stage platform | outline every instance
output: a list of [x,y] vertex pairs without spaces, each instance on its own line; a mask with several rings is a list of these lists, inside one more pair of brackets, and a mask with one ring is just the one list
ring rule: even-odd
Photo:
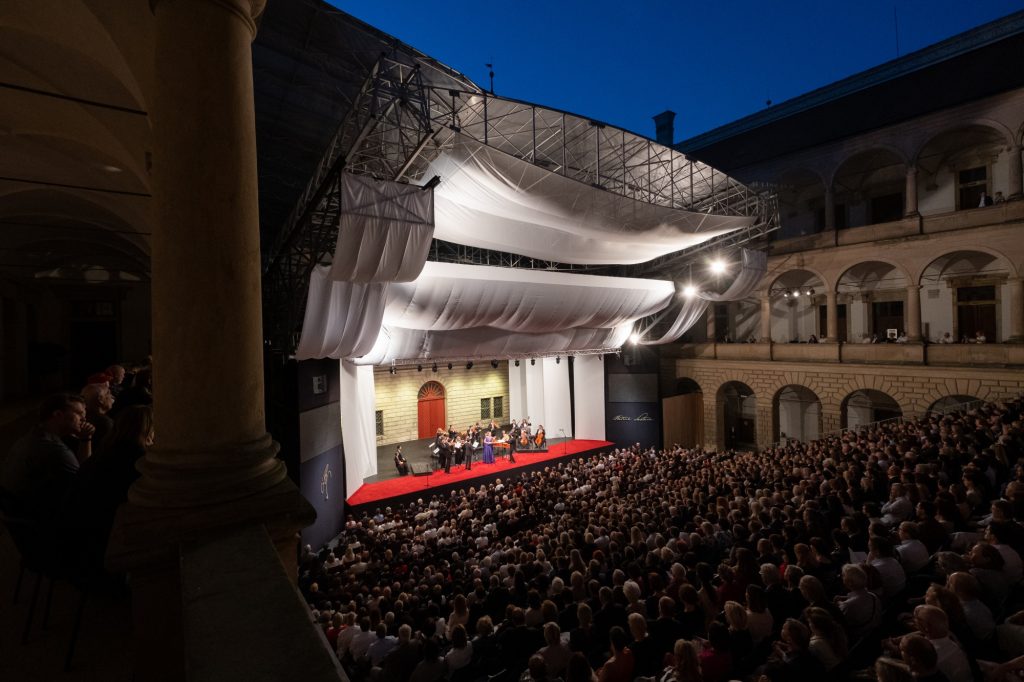
[[550,439],[547,451],[529,450],[514,453],[517,461],[513,464],[503,457],[490,464],[475,461],[470,471],[462,465],[452,467],[449,474],[440,469],[425,475],[398,476],[394,466],[393,456],[397,445],[403,445],[403,453],[416,471],[430,471],[429,438],[404,444],[394,444],[378,448],[378,475],[369,479],[345,502],[356,511],[362,506],[407,497],[418,497],[446,492],[450,489],[489,482],[497,478],[541,466],[565,458],[589,455],[615,446],[613,442],[593,440]]

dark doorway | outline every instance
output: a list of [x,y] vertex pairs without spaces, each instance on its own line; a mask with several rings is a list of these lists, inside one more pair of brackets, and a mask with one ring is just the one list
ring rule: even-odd
[[117,334],[117,325],[115,320],[71,320],[69,332],[69,385],[75,390],[81,387],[90,375],[101,371],[118,361]]
[[978,331],[983,332],[988,343],[997,342],[996,305],[995,285],[986,286],[969,286],[957,287],[956,292],[957,318],[957,335],[961,338],[973,339]]
[[872,303],[872,332],[878,335],[879,339],[884,341],[886,338],[886,332],[890,329],[895,329],[899,332],[904,332],[905,328],[903,311],[904,307],[903,301],[886,301]]

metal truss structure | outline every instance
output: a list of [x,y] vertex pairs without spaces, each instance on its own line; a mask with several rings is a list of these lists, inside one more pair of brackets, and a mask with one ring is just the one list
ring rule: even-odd
[[265,258],[264,279],[268,340],[288,354],[296,347],[311,269],[317,265],[329,263],[334,252],[340,213],[342,172],[368,174],[378,178],[422,184],[430,162],[454,146],[459,134],[535,165],[626,198],[673,208],[755,218],[752,227],[637,266],[584,266],[545,261],[435,240],[430,258],[441,261],[673,279],[696,254],[710,248],[727,248],[761,239],[779,225],[774,196],[769,192],[751,189],[714,168],[648,138],[580,116],[490,94],[464,80],[424,67],[422,55],[394,48],[380,57],[370,70],[301,197]]

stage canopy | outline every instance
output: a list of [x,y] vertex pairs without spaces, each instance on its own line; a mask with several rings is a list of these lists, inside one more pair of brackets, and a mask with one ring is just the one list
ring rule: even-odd
[[434,359],[492,359],[615,350],[628,338],[634,321],[663,310],[672,300],[676,287],[667,281],[427,262],[414,283],[359,283],[333,280],[329,267],[319,267],[312,276],[303,332],[298,351],[298,358],[329,357],[351,359],[360,364],[424,361]]
[[752,225],[753,217],[723,215],[672,208],[615,194],[545,169],[458,134],[452,149],[433,160],[423,178],[440,178],[436,193],[436,237],[450,242],[572,264],[602,265],[643,263]]

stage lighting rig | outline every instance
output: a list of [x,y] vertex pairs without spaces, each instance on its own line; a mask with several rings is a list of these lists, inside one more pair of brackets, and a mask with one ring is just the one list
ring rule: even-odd
[[436,373],[438,370],[438,368],[436,362],[432,365],[432,372]]
[[422,372],[423,371],[423,367],[422,364],[417,364],[417,370],[418,372]]
[[517,367],[521,366],[520,365],[520,360],[518,359],[517,358],[514,362],[514,366]]
[[450,370],[454,369],[453,368],[453,363],[449,362],[447,365],[447,368]]
[[466,364],[466,368],[467,370],[471,370],[472,369],[474,364],[472,361],[468,361]]
[[[493,369],[497,369],[499,364],[497,360],[492,360],[490,364]],[[518,361],[516,361],[516,365],[518,366]]]

